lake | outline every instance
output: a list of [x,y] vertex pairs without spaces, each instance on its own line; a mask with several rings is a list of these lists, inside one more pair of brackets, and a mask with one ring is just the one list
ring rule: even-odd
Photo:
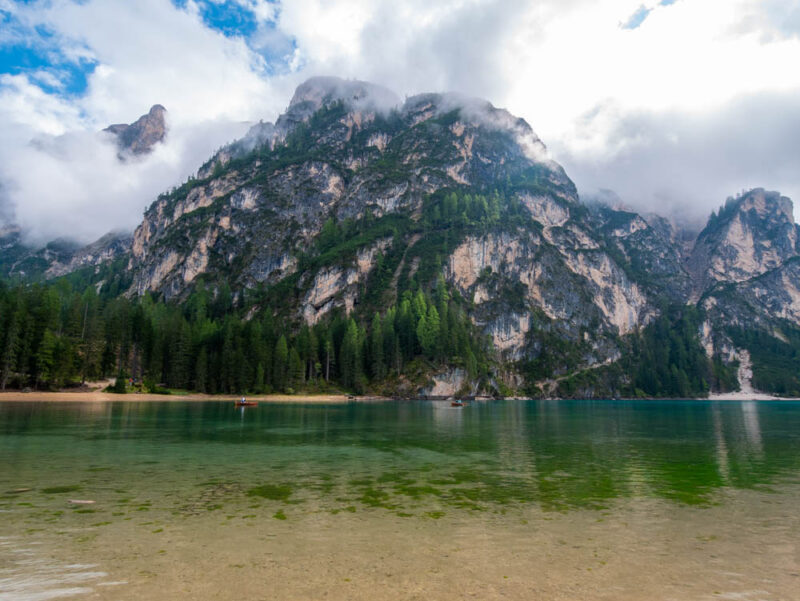
[[471,404],[457,409],[442,401],[329,404],[267,404],[241,409],[228,402],[120,402],[100,403],[0,402],[0,601],[71,598],[108,600],[215,599],[645,599],[799,599],[800,581],[800,402],[611,401],[509,401]]

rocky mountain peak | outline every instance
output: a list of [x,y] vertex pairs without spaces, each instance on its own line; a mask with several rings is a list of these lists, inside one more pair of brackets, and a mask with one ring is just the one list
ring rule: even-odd
[[[359,337],[382,320],[408,335],[408,358],[426,352],[428,382],[404,380],[401,387],[419,386],[430,394],[452,394],[478,383],[470,332],[490,342],[487,362],[502,367],[479,385],[525,390],[542,396],[581,396],[703,393],[709,386],[730,387],[728,368],[749,345],[745,330],[786,331],[800,344],[800,256],[791,200],[776,193],[757,188],[728,201],[701,230],[676,216],[639,215],[610,192],[582,204],[567,173],[548,157],[543,143],[525,121],[488,102],[448,93],[419,94],[400,103],[394,94],[370,83],[319,77],[301,84],[276,124],[259,122],[241,139],[223,148],[182,185],[158,196],[132,237],[115,233],[81,249],[61,242],[37,250],[23,247],[18,229],[0,228],[0,274],[48,279],[80,269],[95,273],[94,283],[133,297],[151,292],[177,302],[194,294],[233,294],[247,322],[261,314],[285,325],[288,336],[308,328],[340,328],[348,316],[358,323]],[[128,157],[164,138],[166,110],[158,104],[135,123],[108,127]],[[441,359],[431,333],[436,323],[441,338],[462,349]]]
[[131,124],[115,124],[108,127],[103,130],[116,136],[118,146],[121,152],[127,152],[137,155],[145,154],[151,152],[155,144],[163,141],[167,133],[166,116],[167,111],[161,104],[154,104],[146,114],[141,116],[138,120]]
[[400,104],[400,98],[393,92],[381,86],[367,82],[355,80],[346,80],[336,77],[320,76],[311,78],[297,87],[286,112],[278,118],[276,126],[279,130],[288,131],[295,125],[306,120],[317,111],[323,107],[341,100],[351,110],[381,110],[386,111]]
[[741,282],[775,269],[798,254],[798,229],[794,222],[792,201],[778,193],[758,188],[749,191],[736,198],[730,198],[718,213],[712,213],[707,226],[699,235],[689,260],[689,267],[695,278],[697,291],[702,291],[717,282]]
[[486,100],[451,92],[447,93],[426,93],[409,97],[402,106],[401,111],[404,117],[413,124],[457,110],[459,123],[463,125],[510,133],[528,159],[538,162],[551,163],[545,145],[526,121],[513,115],[505,109],[496,107]]
[[725,204],[721,206],[718,212],[713,213],[706,228],[700,235],[706,235],[721,228],[729,227],[738,220],[748,223],[753,227],[774,227],[775,225],[794,224],[793,209],[793,202],[776,191],[767,191],[762,188],[755,188],[740,195],[735,198],[728,198]]
[[340,100],[354,106],[367,105],[374,105],[381,108],[390,108],[398,105],[401,101],[396,94],[387,88],[368,82],[356,80],[345,80],[340,78],[327,76],[312,77],[297,87],[289,105],[289,109],[304,105],[311,110],[315,111],[327,104]]

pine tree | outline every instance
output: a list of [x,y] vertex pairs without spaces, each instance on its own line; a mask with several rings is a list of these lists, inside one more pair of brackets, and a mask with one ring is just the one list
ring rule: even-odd
[[296,348],[292,347],[289,354],[289,366],[291,387],[295,388],[301,386],[304,382],[305,365]]
[[397,317],[395,329],[399,338],[399,344],[403,359],[408,360],[412,359],[416,353],[417,340],[416,331],[416,325],[412,312],[410,299],[404,298],[400,306]]
[[381,319],[379,314],[375,313],[372,322],[370,336],[370,343],[369,347],[370,353],[370,372],[373,378],[379,380],[384,378],[386,374],[386,370],[384,360],[384,343]]
[[273,382],[276,389],[283,391],[286,389],[287,385],[289,354],[286,337],[281,335],[276,344],[273,356],[274,365],[273,372]]
[[465,364],[469,378],[473,380],[477,377],[478,371],[477,364],[477,360],[472,350],[467,350]]
[[330,381],[330,370],[332,365],[334,361],[335,356],[332,338],[328,336],[325,340],[325,378],[326,382]]
[[235,362],[235,349],[233,329],[232,325],[228,323],[225,328],[221,354],[220,389],[225,392],[230,393],[236,392],[236,380],[238,368]]
[[22,317],[20,310],[14,312],[6,329],[6,334],[2,349],[2,355],[0,355],[0,390],[5,390],[10,376],[12,372],[16,367],[17,361],[17,353],[19,348],[20,340],[19,323]]
[[199,392],[203,393],[207,392],[208,368],[208,355],[205,347],[201,347],[199,351],[196,364],[194,377],[195,389]]
[[358,327],[355,321],[351,318],[348,322],[347,329],[342,343],[342,347],[340,353],[340,370],[342,382],[345,387],[349,389],[355,389],[363,374],[360,367],[361,362],[359,340],[359,334]]
[[58,342],[57,338],[49,328],[45,330],[41,343],[40,342],[36,355],[37,387],[42,383],[51,381],[52,376],[52,372],[54,364],[54,355]]
[[258,363],[256,370],[256,373],[254,385],[254,392],[260,394],[265,392],[265,369],[263,363]]
[[440,325],[440,321],[438,311],[434,305],[430,305],[426,316],[420,320],[417,330],[418,337],[423,351],[428,358],[433,358],[438,344]]

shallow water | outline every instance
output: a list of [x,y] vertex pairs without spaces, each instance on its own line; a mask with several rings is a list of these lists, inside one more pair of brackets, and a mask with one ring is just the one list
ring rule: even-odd
[[69,598],[116,599],[312,599],[516,598],[523,599],[800,599],[800,402],[551,402],[474,403],[462,409],[436,402],[267,405],[241,409],[229,403],[2,403],[0,411],[0,600]]

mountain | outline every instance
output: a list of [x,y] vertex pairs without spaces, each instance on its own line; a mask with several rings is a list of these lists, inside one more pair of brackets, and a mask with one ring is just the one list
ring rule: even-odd
[[[19,226],[13,223],[13,213],[6,215],[0,214],[0,277],[36,279],[57,277],[87,266],[95,266],[111,261],[129,252],[131,243],[130,233],[120,232],[110,232],[94,242],[84,246],[67,237],[51,241],[44,245],[30,243]],[[119,124],[111,125],[103,130],[115,137],[119,150],[119,158],[123,161],[126,157],[150,153],[156,144],[163,141],[167,133],[166,108],[157,104],[132,124]]]
[[81,245],[68,238],[55,239],[43,246],[32,246],[24,242],[21,229],[16,225],[0,227],[0,277],[31,281],[50,279],[69,274],[86,267],[97,268],[129,254],[133,236],[127,232],[110,232],[99,239],[87,245]]
[[700,234],[696,242],[689,261],[696,284],[695,292],[699,295],[718,282],[742,282],[778,268],[798,253],[798,228],[794,223],[792,201],[776,192],[767,192],[762,189],[754,189],[736,200],[731,199],[719,210],[719,214],[713,214],[707,226]]
[[167,133],[166,116],[167,111],[162,105],[157,104],[152,106],[148,113],[142,116],[132,124],[113,124],[102,130],[115,136],[121,153],[129,153],[135,155],[150,153],[155,145],[163,141]]
[[160,346],[143,341],[131,351],[113,350],[119,368],[149,376],[179,385],[221,391],[253,390],[335,378],[345,388],[407,395],[475,392],[570,397],[651,396],[704,396],[710,390],[735,390],[751,370],[755,387],[781,394],[800,394],[800,304],[798,236],[790,200],[759,188],[728,201],[696,237],[662,217],[580,200],[575,186],[526,122],[485,101],[452,94],[424,94],[401,100],[390,91],[366,82],[314,77],[297,89],[286,111],[273,123],[258,123],[246,136],[216,153],[184,184],[156,198],[126,248],[124,239],[58,258],[47,274],[56,277],[89,266],[88,280],[105,294],[126,288],[125,302],[160,303],[181,310],[162,328],[174,334]]
[[[421,94],[388,111],[380,105],[387,95],[366,83],[353,83],[344,95],[326,79],[314,79],[302,85],[262,146],[248,153],[226,148],[199,172],[201,177],[156,200],[135,232],[130,266],[136,295],[152,290],[177,299],[202,276],[223,273],[234,290],[291,280],[294,297],[289,316],[312,325],[338,307],[350,311],[364,302],[365,289],[382,304],[405,288],[426,287],[441,273],[449,285],[474,306],[473,315],[505,358],[515,361],[538,351],[545,340],[556,336],[580,346],[581,359],[590,364],[607,360],[618,353],[610,338],[633,330],[652,313],[646,294],[606,252],[604,239],[593,228],[572,184],[561,167],[547,157],[546,149],[527,123],[483,101],[442,94]],[[393,277],[376,292],[375,269],[390,256]],[[325,236],[334,238],[341,227],[355,229],[359,235],[326,250]]]

